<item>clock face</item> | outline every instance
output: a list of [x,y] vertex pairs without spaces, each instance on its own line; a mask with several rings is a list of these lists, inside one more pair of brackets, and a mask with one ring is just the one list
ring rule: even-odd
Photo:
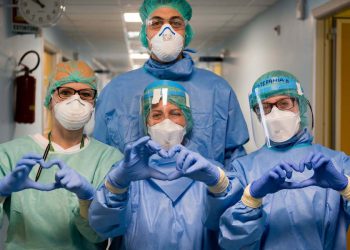
[[35,26],[42,27],[48,27],[56,24],[65,10],[64,0],[18,0],[18,8],[22,17],[29,23]]

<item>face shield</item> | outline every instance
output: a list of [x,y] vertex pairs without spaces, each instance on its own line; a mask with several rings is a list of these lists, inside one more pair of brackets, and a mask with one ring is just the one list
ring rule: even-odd
[[166,149],[168,149],[177,144],[181,144],[185,135],[192,129],[192,119],[189,96],[183,87],[179,83],[168,81],[157,81],[148,86],[145,90],[142,101],[142,111],[143,115],[145,132],[150,135],[151,139],[157,142]]
[[253,88],[253,92],[250,94],[251,120],[253,135],[256,144],[259,148],[265,144],[270,147],[288,144],[297,138],[297,135],[302,134],[304,130],[312,131],[313,123],[313,117],[311,108],[308,101],[305,97],[299,83],[295,81],[290,81],[287,83],[283,83],[258,87]]

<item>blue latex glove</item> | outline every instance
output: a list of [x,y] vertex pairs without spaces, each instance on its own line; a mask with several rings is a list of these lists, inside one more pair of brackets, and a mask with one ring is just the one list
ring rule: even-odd
[[79,199],[84,200],[91,200],[94,196],[95,189],[94,188],[89,181],[86,180],[86,179],[73,169],[69,167],[62,161],[58,159],[54,159],[44,164],[44,168],[49,168],[52,166],[57,165],[60,169],[55,173],[56,186],[60,188],[64,188],[69,191],[75,193]]
[[298,165],[284,162],[280,163],[268,171],[262,176],[258,179],[252,182],[250,189],[250,193],[252,197],[257,198],[261,198],[269,194],[274,193],[283,189],[291,189],[300,188],[304,186],[300,183],[287,182],[285,178],[290,179],[292,176],[293,170],[300,171]]
[[173,180],[182,177],[186,177],[190,178],[194,180],[203,182],[209,186],[213,186],[217,184],[219,180],[220,175],[219,168],[206,159],[198,153],[193,152],[189,150],[185,147],[181,145],[177,145],[170,149],[168,153],[169,157],[175,157],[176,154],[178,154],[176,158],[176,172],[172,173],[168,176],[168,180]]
[[300,170],[304,172],[305,166],[310,170],[313,169],[314,173],[312,177],[302,182],[303,186],[309,186],[313,185],[325,188],[330,188],[339,191],[345,189],[348,184],[348,180],[346,176],[342,173],[337,170],[330,159],[319,152],[313,152],[307,157],[303,159],[300,163]]
[[151,140],[149,136],[146,136],[141,138],[135,142],[126,146],[124,154],[124,159],[116,166],[114,166],[107,176],[107,180],[109,183],[117,188],[125,188],[130,185],[131,181],[145,180],[143,179],[153,178],[161,180],[167,180],[167,174],[162,173],[155,169],[148,166],[148,163],[150,156],[156,153],[162,156],[166,157],[167,153],[163,150],[162,150],[160,145]]
[[29,178],[29,175],[33,167],[37,164],[44,166],[44,161],[40,155],[34,154],[28,154],[21,158],[17,163],[13,171],[4,177],[0,182],[0,196],[9,196],[13,192],[17,192],[26,189],[31,188],[43,191],[49,191],[57,188],[56,183],[48,184],[44,184],[36,182]]

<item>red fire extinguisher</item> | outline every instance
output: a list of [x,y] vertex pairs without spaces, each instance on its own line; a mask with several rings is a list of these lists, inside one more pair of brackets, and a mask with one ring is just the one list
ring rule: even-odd
[[[24,75],[17,76],[14,81],[15,85],[15,122],[22,123],[33,123],[35,120],[35,102],[36,80],[34,77],[30,75],[34,70],[36,70],[40,63],[40,57],[38,53],[34,50],[30,50],[25,53],[21,58],[17,66],[24,66],[19,72],[24,72]],[[37,57],[37,63],[35,67],[31,69],[27,66],[22,63],[23,59],[29,54],[34,53]]]

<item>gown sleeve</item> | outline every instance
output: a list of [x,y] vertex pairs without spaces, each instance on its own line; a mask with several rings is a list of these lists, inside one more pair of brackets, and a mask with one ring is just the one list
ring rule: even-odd
[[89,212],[89,221],[92,228],[100,235],[105,238],[109,237],[113,237],[123,235],[126,231],[131,214],[128,208],[129,204],[129,193],[132,188],[132,183],[127,192],[120,194],[114,194],[109,191],[103,183],[98,189],[90,207]]
[[[98,187],[102,185],[105,177],[113,165],[115,163],[121,160],[123,157],[119,150],[110,147],[109,149],[104,151],[104,153],[100,157],[100,161],[99,159],[100,164],[96,168],[96,170],[93,178],[92,183],[94,187]],[[103,241],[105,237],[102,236],[96,233],[96,231],[91,227],[89,223],[88,218],[83,218],[80,214],[80,210],[76,209],[73,213],[74,213],[74,221],[76,226],[81,234],[86,238],[92,242],[95,243]]]
[[[14,157],[9,155],[11,154],[5,151],[3,147],[4,145],[3,143],[0,147],[0,181],[7,175],[11,172],[14,167],[12,161],[10,159]],[[0,197],[0,229],[3,225],[3,222],[5,211],[4,209],[5,203],[12,201],[9,198],[5,197]]]
[[[350,177],[350,156],[346,155],[343,152],[342,155],[342,162],[344,174]],[[343,197],[342,197],[343,199],[344,209],[347,219],[350,220],[350,200],[348,200]],[[350,184],[349,182],[348,187]]]
[[[251,208],[242,203],[242,201],[235,203],[224,212],[220,219],[220,223],[219,244],[222,249],[260,249],[261,239],[263,238],[263,234],[265,230],[266,214],[261,206],[257,208]],[[239,161],[234,161],[231,166],[233,174],[235,175],[237,181],[241,183],[242,187],[246,187],[248,184],[243,172],[242,171],[243,167]],[[240,199],[242,195],[240,195]]]
[[208,191],[207,192],[206,213],[205,226],[211,230],[218,231],[219,229],[219,221],[220,217],[226,209],[239,201],[243,193],[243,188],[241,184],[236,177],[232,172],[227,172],[225,173],[229,180],[229,184],[225,192],[219,195],[211,193],[212,192]]

